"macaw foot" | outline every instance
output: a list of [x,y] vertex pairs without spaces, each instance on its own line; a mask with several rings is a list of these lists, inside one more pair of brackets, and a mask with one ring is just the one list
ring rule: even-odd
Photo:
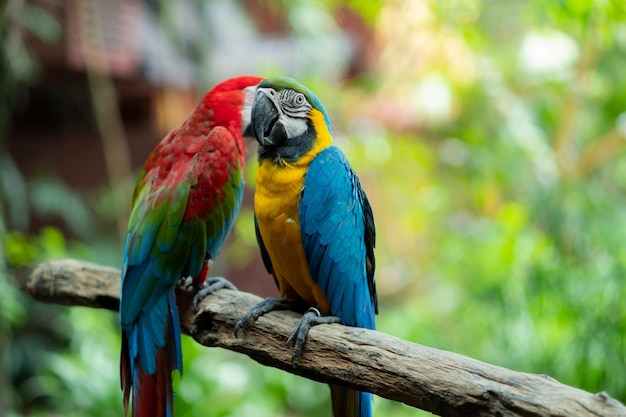
[[193,281],[193,277],[189,276],[187,277],[181,277],[178,282],[178,287],[185,291],[186,292],[192,292],[194,289]]
[[287,340],[287,346],[293,346],[293,351],[291,364],[295,369],[296,365],[295,362],[302,354],[303,347],[310,328],[315,325],[324,324],[340,323],[340,318],[336,316],[322,316],[318,308],[310,307],[303,316],[298,324]]
[[236,338],[239,330],[243,327],[251,326],[258,318],[267,313],[272,311],[293,309],[297,306],[286,298],[268,297],[248,311],[236,324],[233,331]]
[[226,289],[237,290],[236,286],[224,277],[209,277],[200,288],[194,297],[193,302],[194,308],[197,308],[197,305],[207,296],[220,289]]

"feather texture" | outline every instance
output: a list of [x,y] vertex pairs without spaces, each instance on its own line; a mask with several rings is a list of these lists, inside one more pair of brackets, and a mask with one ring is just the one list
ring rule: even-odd
[[[333,145],[324,149],[311,163],[304,181],[304,186],[299,204],[300,222],[303,243],[311,271],[312,278],[326,294],[330,307],[330,313],[339,316],[343,324],[374,329],[375,325],[376,300],[373,270],[368,271],[366,267],[366,258],[368,253],[374,253],[366,246],[374,244],[365,239],[366,229],[372,226],[374,221],[365,221],[366,212],[370,216],[369,202],[362,191],[360,183],[341,150]],[[374,234],[373,229],[368,229],[366,233]]]

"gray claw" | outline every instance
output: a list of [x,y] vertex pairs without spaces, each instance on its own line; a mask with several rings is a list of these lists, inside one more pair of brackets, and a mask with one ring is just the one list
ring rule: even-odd
[[243,327],[247,327],[253,324],[261,316],[269,312],[279,310],[288,310],[294,307],[293,303],[285,298],[268,297],[250,309],[244,315],[236,324],[233,330],[233,332],[236,338],[238,335],[238,331]]
[[209,295],[216,291],[220,289],[226,289],[237,290],[236,286],[224,277],[212,277],[207,279],[203,285],[196,294],[193,299],[194,308],[197,308],[198,304],[205,298]]
[[306,338],[311,327],[320,324],[325,324],[340,323],[339,317],[335,316],[322,316],[320,312],[317,308],[311,307],[305,313],[287,340],[287,346],[293,346],[293,351],[291,364],[295,369],[296,365],[296,360],[301,356]]

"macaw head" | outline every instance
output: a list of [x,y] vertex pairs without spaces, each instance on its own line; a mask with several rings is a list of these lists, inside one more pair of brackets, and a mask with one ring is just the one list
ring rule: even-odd
[[214,126],[222,126],[228,128],[235,137],[246,137],[253,140],[253,133],[251,127],[251,111],[252,105],[256,96],[256,89],[263,78],[254,76],[240,76],[225,80],[218,84],[209,91],[202,100],[200,107],[201,113],[199,117],[204,118],[208,115],[212,118]]
[[257,89],[251,115],[251,128],[259,144],[259,159],[269,158],[275,161],[294,162],[316,145],[323,147],[329,146],[331,142],[331,128],[327,112],[321,102],[308,88],[291,78],[270,78],[261,82]]

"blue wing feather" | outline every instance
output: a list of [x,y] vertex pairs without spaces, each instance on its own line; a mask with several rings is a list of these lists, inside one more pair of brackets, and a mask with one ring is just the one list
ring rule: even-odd
[[[123,282],[121,290],[120,319],[122,329],[127,332],[132,358],[138,357],[146,373],[151,374],[156,371],[156,351],[164,346],[169,321],[173,341],[172,358],[173,367],[182,372],[182,356],[180,342],[180,327],[173,288],[182,276],[198,276],[206,256],[216,256],[227,237],[239,209],[243,196],[243,178],[233,187],[234,209],[227,218],[221,219],[222,227],[211,237],[207,236],[207,225],[200,220],[193,222],[182,222],[191,187],[182,186],[171,192],[167,188],[156,192],[149,185],[137,196],[130,223],[135,225],[128,230],[124,251]],[[183,265],[182,271],[175,265]],[[159,199],[161,204],[154,204]],[[181,263],[180,259],[188,259]]]
[[375,329],[376,296],[373,272],[373,249],[375,238],[374,226],[370,207],[359,181],[341,150],[331,145],[319,153],[311,163],[304,181],[304,186],[299,205],[300,223],[304,249],[310,266],[312,278],[326,294],[331,308],[331,314],[339,316],[343,324]]

